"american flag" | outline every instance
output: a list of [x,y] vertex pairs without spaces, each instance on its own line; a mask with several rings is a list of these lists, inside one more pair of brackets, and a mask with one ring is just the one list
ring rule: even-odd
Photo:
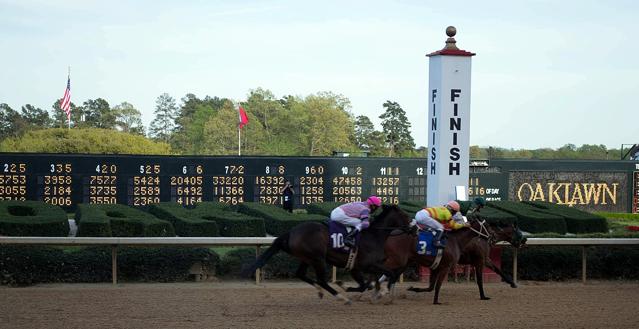
[[70,118],[70,102],[71,104],[70,97],[70,77],[68,77],[68,80],[66,89],[63,97],[60,104],[61,109],[65,112],[68,118]]

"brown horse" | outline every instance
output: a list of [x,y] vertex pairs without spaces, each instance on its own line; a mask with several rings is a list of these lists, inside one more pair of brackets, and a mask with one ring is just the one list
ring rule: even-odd
[[[344,300],[347,304],[351,303],[350,299],[343,294],[338,292],[327,283],[326,274],[327,264],[342,268],[346,267],[348,259],[348,254],[337,251],[329,247],[329,232],[326,223],[308,222],[296,226],[288,232],[275,239],[273,243],[256,261],[253,265],[243,271],[244,276],[249,276],[258,268],[262,268],[272,256],[281,250],[286,252],[300,260],[300,264],[296,272],[296,276],[317,288],[319,296],[323,297],[322,288],[335,297]],[[395,205],[382,205],[381,213],[371,219],[369,228],[362,231],[358,245],[358,251],[355,263],[351,273],[360,286],[356,291],[363,291],[369,287],[361,273],[366,273],[389,276],[392,280],[396,280],[394,272],[384,268],[384,242],[391,232],[397,229],[404,230],[410,229],[411,218]],[[315,270],[316,280],[309,278],[306,274],[309,266]]]
[[[489,239],[477,237],[472,241],[466,245],[458,262],[460,264],[473,266],[475,270],[475,276],[480,294],[480,299],[485,300],[491,299],[486,296],[483,287],[483,267],[487,267],[496,273],[507,283],[513,288],[517,287],[511,277],[501,271],[501,269],[492,263],[489,257],[490,250],[494,246],[496,242],[504,241],[509,243],[516,248],[521,247],[526,241],[518,227],[514,224],[492,223],[488,225],[489,233]],[[437,277],[442,269],[438,268],[432,271],[429,287],[425,289],[409,287],[409,291],[422,292],[428,292],[433,290],[436,282],[434,278]]]
[[[473,243],[478,238],[488,241],[490,238],[490,233],[485,222],[477,219],[472,219],[470,228],[463,228],[449,233],[445,249],[441,258],[436,275],[431,275],[433,282],[431,282],[435,289],[434,304],[440,304],[439,299],[439,293],[441,286],[449,272],[459,261],[467,247]],[[437,257],[418,254],[417,249],[418,238],[416,235],[399,233],[399,234],[388,237],[384,246],[384,250],[387,257],[384,266],[394,272],[393,278],[389,277],[388,290],[391,290],[394,283],[393,279],[397,277],[404,272],[409,263],[414,262],[422,266],[431,266]],[[375,296],[382,296],[387,292],[381,291]],[[386,278],[382,277],[379,282],[383,282]]]

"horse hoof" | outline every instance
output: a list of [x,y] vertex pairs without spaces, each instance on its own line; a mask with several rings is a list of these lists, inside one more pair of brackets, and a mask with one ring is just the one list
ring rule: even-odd
[[339,280],[341,281],[337,281],[335,282],[338,286],[343,287],[343,283],[344,285],[343,281]]
[[513,284],[510,285],[511,288],[517,288],[518,286],[517,285],[513,283]]
[[488,297],[481,297],[481,300],[489,300],[492,298]]
[[442,305],[442,303],[440,302],[433,302],[434,305]]
[[350,300],[346,300],[344,304],[345,305],[352,305],[352,301]]
[[322,298],[323,300],[324,294],[320,292],[319,294],[318,292],[318,296],[321,300]]

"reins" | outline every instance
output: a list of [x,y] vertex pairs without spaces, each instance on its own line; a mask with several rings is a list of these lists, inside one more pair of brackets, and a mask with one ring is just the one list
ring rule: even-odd
[[481,220],[481,221],[477,219],[476,221],[480,224],[480,229],[479,231],[475,229],[471,226],[469,229],[474,232],[480,237],[482,238],[486,238],[490,244],[492,244],[494,239],[492,235],[485,225],[486,220]]

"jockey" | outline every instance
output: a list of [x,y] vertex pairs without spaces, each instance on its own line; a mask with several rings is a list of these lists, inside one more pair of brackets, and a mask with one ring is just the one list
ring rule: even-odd
[[370,213],[374,212],[377,208],[381,206],[381,200],[379,197],[372,195],[364,202],[355,202],[344,204],[334,209],[331,213],[330,220],[338,222],[346,226],[355,228],[345,237],[345,245],[352,247],[354,246],[355,236],[360,230],[367,228],[370,224],[368,220]]
[[453,230],[469,226],[469,224],[466,224],[463,217],[460,212],[460,206],[458,202],[454,201],[449,201],[445,206],[437,207],[431,207],[425,208],[417,212],[415,216],[415,220],[417,224],[431,228],[436,232],[433,243],[436,247],[441,248],[441,239],[444,233],[444,229]]
[[473,199],[470,209],[467,211],[467,215],[470,214],[477,212],[480,212],[481,209],[485,207],[487,203],[485,199],[482,197],[477,197]]

